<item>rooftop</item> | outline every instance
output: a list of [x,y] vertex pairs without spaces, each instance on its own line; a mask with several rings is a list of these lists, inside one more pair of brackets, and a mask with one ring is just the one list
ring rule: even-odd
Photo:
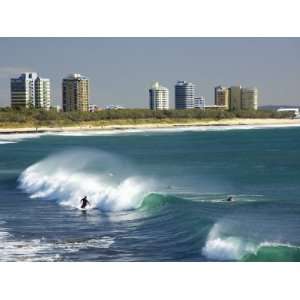
[[87,77],[82,75],[78,73],[72,73],[74,74],[70,74],[63,79],[71,79],[69,80],[76,79],[83,79],[88,80],[88,79]]
[[159,84],[159,82],[154,82],[151,88],[151,89],[156,90],[169,90],[167,88]]

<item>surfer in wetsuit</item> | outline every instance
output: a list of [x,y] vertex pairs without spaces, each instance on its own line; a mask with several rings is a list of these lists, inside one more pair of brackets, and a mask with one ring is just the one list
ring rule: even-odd
[[87,199],[87,196],[83,196],[85,197],[80,200],[81,206],[82,209],[86,208],[87,205],[90,205],[90,203]]
[[233,197],[231,196],[227,198],[226,201],[230,202],[233,201]]

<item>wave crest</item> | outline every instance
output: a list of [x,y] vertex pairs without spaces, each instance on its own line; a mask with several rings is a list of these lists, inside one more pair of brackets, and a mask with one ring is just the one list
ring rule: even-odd
[[300,247],[293,245],[274,241],[272,242],[268,241],[258,242],[251,241],[235,236],[226,236],[221,233],[221,225],[217,223],[212,228],[208,235],[205,245],[202,249],[202,254],[210,260],[225,261],[296,261],[300,261]]
[[98,208],[104,211],[116,211],[129,210],[137,208],[141,205],[144,198],[149,192],[149,180],[139,176],[127,176],[133,172],[129,164],[116,157],[104,152],[87,150],[79,149],[81,150],[66,151],[49,157],[29,167],[23,172],[19,178],[20,187],[32,196],[32,198],[45,198],[57,200],[60,204],[76,208],[80,208],[80,199],[86,195],[91,203],[91,208]]

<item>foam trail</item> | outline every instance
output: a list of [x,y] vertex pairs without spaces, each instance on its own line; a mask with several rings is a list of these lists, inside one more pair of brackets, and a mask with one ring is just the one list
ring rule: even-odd
[[0,140],[0,144],[8,144],[15,143],[17,142],[11,141],[6,141]]
[[19,179],[20,187],[30,194],[32,198],[45,198],[56,199],[60,204],[76,208],[80,206],[79,201],[85,194],[91,203],[91,208],[98,208],[104,211],[116,211],[129,210],[138,208],[149,191],[149,181],[141,177],[128,175],[134,171],[125,162],[107,153],[103,152],[81,149],[79,150],[67,151],[49,157],[27,168],[21,175]]
[[[0,262],[15,261],[59,261],[65,255],[78,252],[82,250],[94,248],[95,249],[109,249],[114,242],[114,239],[109,236],[90,238],[80,240],[54,241],[47,241],[43,238],[39,239],[22,240],[16,239],[13,235],[9,233],[7,228],[0,226]],[[0,222],[0,225],[4,224],[6,222]]]
[[46,135],[46,133],[10,133],[8,134],[0,134],[0,144],[15,143],[22,141],[26,139],[30,139],[39,138],[43,135]]

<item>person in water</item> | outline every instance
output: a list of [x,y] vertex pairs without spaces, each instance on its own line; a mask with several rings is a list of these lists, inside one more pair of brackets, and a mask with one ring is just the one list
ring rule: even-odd
[[231,196],[227,198],[226,201],[230,202],[233,201],[233,197]]
[[89,201],[87,200],[87,196],[83,196],[85,197],[81,199],[80,204],[81,202],[81,207],[82,209],[86,208],[87,205],[91,205]]

